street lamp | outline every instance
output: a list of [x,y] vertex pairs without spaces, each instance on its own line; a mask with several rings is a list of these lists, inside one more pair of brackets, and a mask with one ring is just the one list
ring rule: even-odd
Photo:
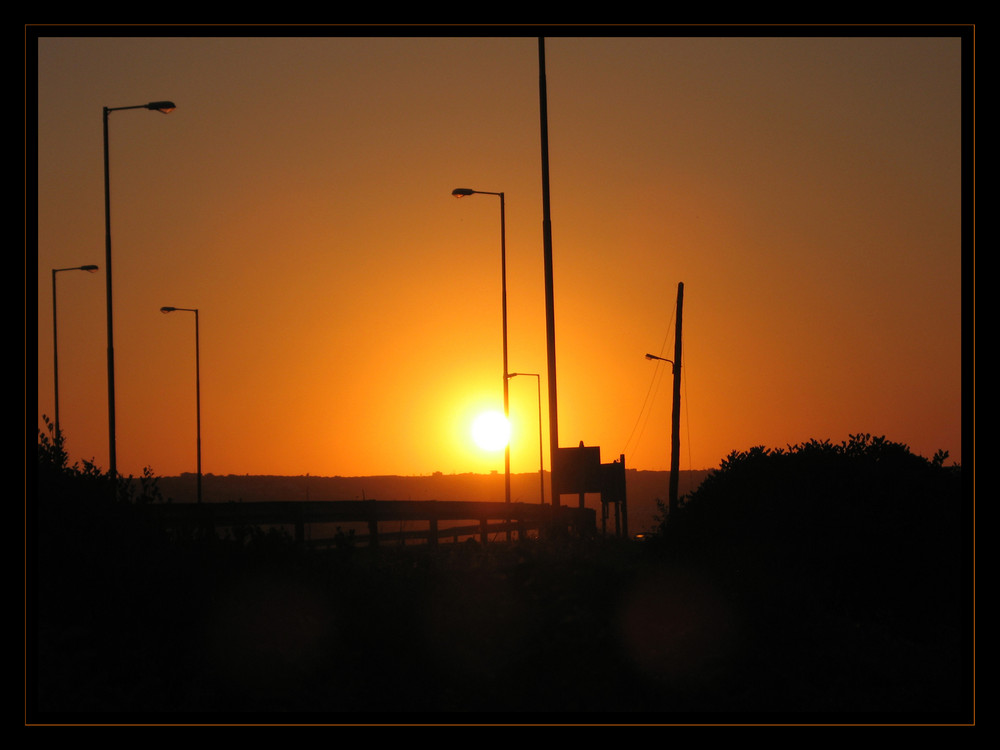
[[515,373],[508,374],[508,378],[512,378],[518,376],[531,376],[536,377],[538,385],[538,406],[539,436],[540,492],[540,502],[544,505],[544,474],[543,451],[542,417],[541,404],[540,381],[540,374],[534,373]]
[[117,477],[116,454],[115,380],[114,371],[112,280],[110,208],[109,148],[108,123],[109,112],[132,109],[141,109],[154,110],[166,114],[172,112],[176,107],[172,101],[156,101],[141,105],[109,108],[103,107],[104,182],[105,204],[106,246],[105,268],[106,272],[107,355],[108,383],[109,441],[109,476]]
[[654,360],[661,361],[669,363],[673,366],[673,361],[668,359],[651,354],[647,353],[644,357],[648,360]]
[[195,317],[196,347],[196,398],[197,420],[197,502],[202,503],[202,476],[201,453],[201,429],[200,406],[200,358],[199,325],[198,309],[181,308],[166,306],[160,308],[160,311],[165,314],[176,311],[184,311],[193,312]]
[[55,421],[55,435],[60,437],[59,402],[58,373],[57,319],[56,290],[56,273],[63,271],[78,270],[93,273],[99,270],[98,265],[86,265],[77,267],[52,269],[52,293],[53,315],[53,355],[54,377],[55,403],[54,417]]
[[[644,357],[648,360],[656,360],[670,363],[672,367],[673,381],[672,415],[671,424],[671,452],[668,509],[668,515],[676,511],[678,506],[679,460],[679,447],[680,369],[676,361],[647,353]],[[679,343],[677,348],[679,356]]]
[[[458,198],[478,194],[499,196],[500,204],[501,242],[502,307],[503,382],[504,415],[509,422],[508,365],[507,334],[506,267],[505,236],[505,201],[503,192],[480,191],[466,188],[457,188],[452,191],[452,195]],[[505,502],[509,504],[511,500],[510,475],[510,448],[508,440],[505,450]]]

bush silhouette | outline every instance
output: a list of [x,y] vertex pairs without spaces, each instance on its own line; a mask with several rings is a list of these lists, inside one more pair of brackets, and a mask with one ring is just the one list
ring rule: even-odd
[[794,597],[853,618],[890,618],[895,626],[916,627],[930,619],[957,614],[961,580],[961,467],[943,465],[948,454],[939,452],[931,461],[914,454],[904,445],[861,433],[840,444],[815,440],[775,451],[760,447],[730,454],[683,503],[675,518],[664,518],[660,533],[674,554],[702,562],[754,596]]

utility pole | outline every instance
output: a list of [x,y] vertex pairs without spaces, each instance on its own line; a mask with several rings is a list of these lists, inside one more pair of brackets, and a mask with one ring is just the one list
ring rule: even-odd
[[547,336],[547,368],[549,419],[551,497],[553,507],[560,506],[559,489],[560,478],[556,459],[559,444],[557,407],[553,275],[551,222],[550,207],[547,114],[547,100],[545,66],[544,37],[538,39],[542,178],[543,220],[543,250],[545,285],[546,326]]
[[669,514],[673,514],[677,510],[678,502],[679,460],[680,438],[680,399],[681,355],[682,351],[681,340],[682,328],[683,282],[678,282],[675,339],[673,366],[673,391],[671,437],[671,462],[669,492]]

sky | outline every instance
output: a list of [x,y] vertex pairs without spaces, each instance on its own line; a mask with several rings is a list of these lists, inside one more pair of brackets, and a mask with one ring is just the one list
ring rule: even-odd
[[[52,269],[95,264],[101,271],[57,273],[59,407],[70,459],[109,466],[102,109],[171,99],[174,113],[127,109],[108,115],[118,472],[167,476],[196,471],[196,348],[200,375],[202,469],[205,473],[349,476],[503,471],[503,450],[484,451],[472,440],[472,420],[486,409],[502,410],[501,221],[497,195],[451,196],[454,187],[504,193],[509,372],[539,374],[510,379],[511,471],[538,471],[540,420],[544,467],[549,461],[538,39],[485,28],[403,36],[335,27],[295,36],[252,36],[254,28],[208,35],[111,36],[82,28],[39,34],[36,60],[29,44],[28,79],[26,133],[37,126],[37,206],[27,206],[28,365],[37,321],[37,423],[54,414]],[[696,36],[666,26],[644,33],[562,29],[545,40],[559,444],[600,446],[602,460],[653,471],[670,468],[671,366],[645,359],[646,352],[673,359],[678,284],[683,284],[681,469],[711,469],[733,451],[879,434],[929,458],[940,449],[962,460],[962,38],[921,32],[823,36]],[[197,346],[193,313],[160,313],[163,305],[199,310]],[[30,269],[37,257],[37,313]]]

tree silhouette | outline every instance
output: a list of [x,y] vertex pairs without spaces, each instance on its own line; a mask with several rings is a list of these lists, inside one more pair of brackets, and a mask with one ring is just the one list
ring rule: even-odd
[[839,444],[816,440],[782,449],[755,448],[730,454],[686,500],[674,518],[665,518],[659,531],[674,555],[703,562],[747,591],[793,597],[856,617],[890,619],[896,627],[911,628],[957,614],[962,583],[962,467],[943,465],[948,453],[938,452],[932,461],[911,453],[908,446],[860,433]]

